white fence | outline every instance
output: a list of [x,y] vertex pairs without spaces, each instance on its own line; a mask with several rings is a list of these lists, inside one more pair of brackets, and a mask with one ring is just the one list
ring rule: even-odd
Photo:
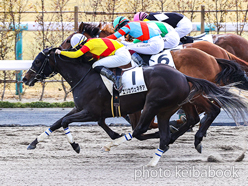
[[0,70],[28,70],[30,68],[33,61],[31,60],[0,60]]

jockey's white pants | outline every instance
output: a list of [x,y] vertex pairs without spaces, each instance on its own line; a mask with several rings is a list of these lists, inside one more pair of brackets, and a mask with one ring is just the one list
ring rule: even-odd
[[179,36],[181,38],[185,36],[191,32],[193,28],[192,27],[192,23],[188,18],[184,16],[178,23],[176,28],[175,29]]
[[164,46],[164,44],[163,40],[161,36],[157,36],[150,38],[147,43],[140,42],[138,43],[134,43],[125,41],[121,41],[126,47],[129,50],[133,50],[137,52],[138,53],[142,54],[146,54],[151,55],[156,54],[163,50]]
[[169,32],[163,37],[164,43],[164,47],[165,49],[177,47],[178,46],[180,42],[180,38],[177,32],[175,31],[171,31]]
[[97,66],[103,66],[109,68],[113,68],[121,66],[126,65],[131,62],[131,56],[129,51],[124,47],[124,46],[116,50],[114,55],[108,56],[99,60],[95,62],[92,66],[94,69]]

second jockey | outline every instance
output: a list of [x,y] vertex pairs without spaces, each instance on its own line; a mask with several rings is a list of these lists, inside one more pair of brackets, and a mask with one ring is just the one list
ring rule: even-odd
[[[166,23],[157,21],[147,21],[147,23],[154,28],[159,31],[162,38],[163,38],[164,44],[164,49],[170,49],[178,46],[180,42],[180,38],[178,34],[173,27]],[[136,40],[138,39],[134,40],[134,43],[138,41]]]
[[128,34],[132,37],[139,40],[141,42],[137,43],[135,43],[123,41],[121,42],[125,45],[126,45],[127,49],[137,52],[133,54],[132,55],[132,59],[136,62],[137,57],[139,61],[143,59],[137,54],[138,53],[145,54],[149,54],[151,55],[156,54],[163,50],[164,46],[164,43],[162,38],[158,30],[149,25],[149,23],[145,22],[137,22],[129,21],[126,17],[120,16],[114,20],[113,25],[115,32],[115,33],[107,37],[107,38],[112,39],[117,39]]
[[148,14],[144,12],[137,12],[134,17],[134,21],[158,21],[167,23],[173,27],[177,32],[179,34],[180,40],[183,43],[188,43],[193,42],[193,39],[190,37],[185,36],[188,35],[192,30],[192,22],[185,16],[181,14],[173,12],[166,12],[158,13],[160,12],[152,13]]

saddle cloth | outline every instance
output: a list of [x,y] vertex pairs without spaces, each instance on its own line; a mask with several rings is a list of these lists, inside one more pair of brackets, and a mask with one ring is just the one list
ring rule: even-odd
[[155,55],[150,56],[149,62],[149,66],[152,66],[156,64],[166,64],[174,68],[175,68],[175,65],[170,51],[172,50],[170,49],[166,49],[168,50],[165,50]]
[[[138,93],[142,92],[147,91],[147,87],[144,80],[143,70],[142,67],[136,67],[126,71],[125,70],[122,76],[122,80],[123,88],[121,94],[120,92],[120,96],[124,96],[126,95]],[[108,79],[104,76],[101,75],[101,77],[106,87],[111,95],[112,97],[113,95],[113,82]]]

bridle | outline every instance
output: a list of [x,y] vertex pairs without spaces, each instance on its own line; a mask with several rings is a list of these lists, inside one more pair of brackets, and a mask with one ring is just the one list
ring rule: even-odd
[[[41,52],[45,57],[44,63],[43,61],[41,68],[38,71],[30,68],[29,70],[35,73],[36,74],[33,80],[31,81],[38,80],[36,81],[41,81],[45,79],[50,78],[57,74],[58,72],[55,71],[55,67],[53,70],[51,67],[49,63],[50,53],[50,52],[46,55],[43,51]],[[91,70],[92,68],[92,66],[90,66],[90,67],[86,73],[68,92],[65,93],[68,94],[76,88],[85,78]],[[49,70],[50,68],[50,73],[48,74],[51,74],[47,77],[44,73],[44,70],[47,64],[48,64]],[[57,64],[56,59],[56,55],[54,55],[55,66]],[[61,59],[59,60],[65,61],[69,61],[67,60],[62,59],[60,55],[57,56]]]
[[[57,74],[57,73],[54,68],[53,70],[49,63],[50,52],[50,50],[48,55],[46,55],[43,51],[41,52],[45,57],[44,63],[43,61],[41,68],[40,66],[39,70],[37,70],[35,69],[35,70],[31,68],[29,70],[35,73],[36,74],[34,78],[34,80],[41,81],[45,79],[50,78]],[[49,71],[50,69],[49,76],[47,76],[44,74],[44,70],[47,65],[48,63]],[[35,68],[35,64],[34,67]]]

